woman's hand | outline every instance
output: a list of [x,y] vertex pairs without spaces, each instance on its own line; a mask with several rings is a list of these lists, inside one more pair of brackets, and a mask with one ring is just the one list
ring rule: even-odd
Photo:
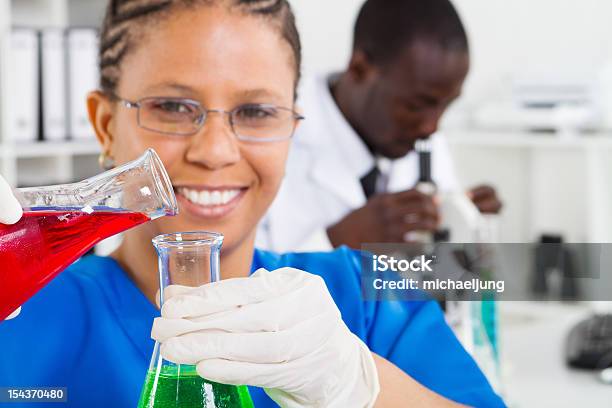
[[[0,174],[0,224],[14,224],[22,217],[22,207],[14,196],[10,187],[3,177]],[[9,319],[16,317],[20,313],[20,308],[19,308],[6,318]]]
[[9,320],[14,318],[18,316],[19,315],[21,311],[21,307],[19,307],[9,315],[5,320]]
[[351,333],[342,320],[339,312],[321,277],[291,268],[285,268],[272,272],[260,269],[251,277],[217,282],[197,288],[174,286],[166,289],[162,317],[155,320],[151,336],[161,343],[161,353],[164,358],[176,363],[197,365],[197,371],[203,377],[213,381],[231,384],[244,384],[263,387],[268,395],[282,407],[373,407],[379,392],[378,376],[372,354],[361,340]]
[[22,217],[22,210],[21,206],[15,197],[10,187],[3,177],[0,174],[0,223],[5,224],[14,224]]

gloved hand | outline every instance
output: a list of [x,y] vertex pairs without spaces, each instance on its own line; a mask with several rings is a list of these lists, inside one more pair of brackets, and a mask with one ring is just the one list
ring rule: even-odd
[[166,289],[162,317],[155,320],[151,336],[161,343],[161,353],[164,358],[176,363],[197,365],[197,372],[206,379],[227,384],[244,384],[263,387],[268,395],[282,407],[325,407],[352,408],[373,407],[380,388],[374,359],[366,345],[347,328],[321,277],[291,268],[284,268],[273,272],[260,269],[252,277],[222,281],[195,288],[172,286]]
[[10,187],[3,177],[0,174],[0,223],[5,224],[14,224],[22,217],[22,209],[18,201],[14,196]]
[[[18,201],[14,196],[10,187],[3,177],[0,174],[0,223],[5,224],[14,224],[22,217],[22,209]],[[9,319],[16,317],[20,313],[20,308],[19,308],[6,318]]]
[[21,307],[19,307],[6,318],[6,320],[8,320],[12,319],[16,317],[20,314],[21,310]]

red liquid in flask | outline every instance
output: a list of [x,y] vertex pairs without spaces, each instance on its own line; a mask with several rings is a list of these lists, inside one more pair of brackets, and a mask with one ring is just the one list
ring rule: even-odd
[[150,220],[142,213],[130,212],[96,211],[90,214],[79,211],[56,210],[25,212],[23,218],[15,225],[0,225],[0,322],[56,276],[102,240]]

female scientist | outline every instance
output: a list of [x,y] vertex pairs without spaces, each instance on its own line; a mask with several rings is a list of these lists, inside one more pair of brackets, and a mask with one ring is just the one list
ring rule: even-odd
[[[300,119],[293,102],[300,69],[300,41],[287,0],[111,0],[101,33],[101,90],[88,95],[89,114],[102,148],[105,167],[130,162],[151,146],[159,153],[171,177],[179,201],[180,216],[160,219],[127,232],[119,249],[108,258],[89,256],[74,264],[26,304],[20,316],[0,324],[0,386],[20,387],[67,386],[68,407],[136,407],[152,351],[151,324],[159,313],[154,303],[158,285],[156,255],[150,239],[161,233],[210,229],[225,234],[220,268],[226,280],[188,295],[177,293],[169,299],[153,327],[153,337],[162,342],[162,355],[172,361],[197,365],[200,375],[217,382],[250,385],[255,407],[311,407],[449,407],[461,404],[483,407],[505,406],[453,335],[435,302],[365,302],[360,299],[359,254],[343,247],[332,253],[278,255],[253,249],[256,226],[272,202],[282,180],[291,137]],[[20,216],[8,188],[2,188],[2,220],[13,221]],[[193,329],[192,318],[208,324],[206,330]],[[221,321],[209,315],[223,310]]]

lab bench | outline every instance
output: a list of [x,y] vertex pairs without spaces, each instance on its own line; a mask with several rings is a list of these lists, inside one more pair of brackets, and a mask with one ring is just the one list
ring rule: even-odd
[[612,386],[603,384],[599,379],[597,372],[571,369],[566,366],[564,358],[564,345],[568,332],[575,324],[588,317],[593,312],[593,304],[588,302],[572,303],[546,302],[512,302],[508,301],[499,303],[500,315],[500,344],[502,356],[502,373],[504,397],[510,408],[540,408],[544,407],[567,408],[607,408],[612,406]]

